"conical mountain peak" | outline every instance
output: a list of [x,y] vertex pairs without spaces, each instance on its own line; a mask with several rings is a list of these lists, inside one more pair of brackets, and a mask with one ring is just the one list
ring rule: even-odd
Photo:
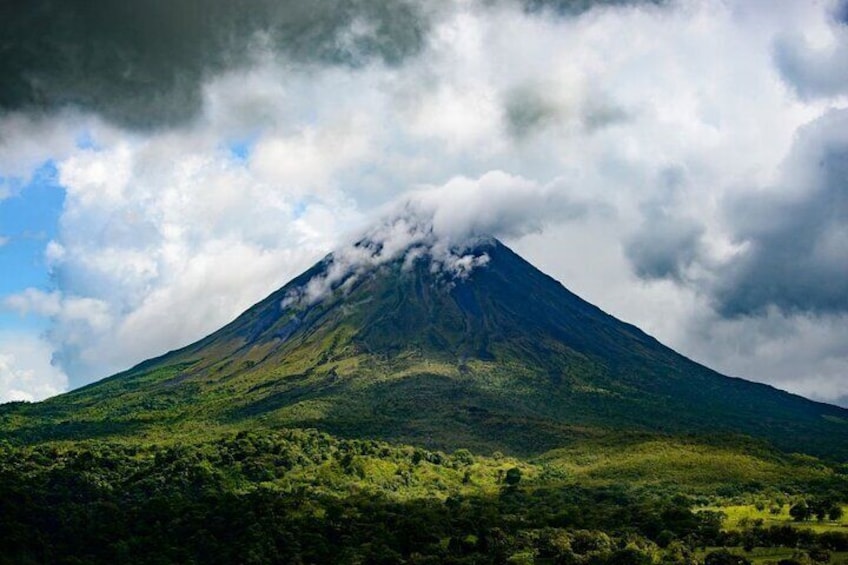
[[440,447],[539,453],[593,429],[696,434],[744,434],[767,440],[782,449],[832,457],[848,457],[848,411],[798,397],[767,386],[721,375],[676,353],[643,332],[589,304],[492,237],[452,239],[403,223],[389,224],[330,255],[224,327],[199,342],[144,363],[127,372],[44,403],[59,411],[97,404],[99,417],[110,411],[145,414],[138,426],[156,425],[150,406],[162,406],[170,421],[249,426],[316,427],[342,436],[379,438]]
[[290,285],[282,303],[283,307],[291,306],[306,307],[323,300],[337,291],[348,292],[361,278],[372,276],[380,269],[388,267],[399,267],[401,272],[408,272],[417,268],[415,264],[424,263],[434,279],[445,281],[464,280],[475,269],[486,265],[490,259],[487,251],[500,243],[490,236],[480,236],[466,239],[459,244],[434,237],[432,230],[422,231],[407,227],[403,232],[396,230],[392,233],[370,233],[353,244],[340,248],[329,254],[319,263],[319,267],[304,280],[298,280],[298,284]]

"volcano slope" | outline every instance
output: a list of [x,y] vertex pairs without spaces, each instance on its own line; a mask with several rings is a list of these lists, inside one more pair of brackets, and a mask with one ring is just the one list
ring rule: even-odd
[[554,448],[614,434],[657,434],[708,438],[745,435],[789,453],[800,452],[835,461],[848,459],[848,410],[812,401],[764,385],[723,376],[680,355],[634,327],[585,302],[493,238],[483,240],[451,256],[452,265],[414,247],[388,260],[379,246],[363,240],[354,247],[364,261],[354,268],[335,256],[329,256],[210,336],[99,382],[37,404],[17,403],[0,407],[0,428],[13,443],[104,437],[210,437],[220,431],[277,428],[316,428],[345,438],[373,438],[440,449],[468,448],[481,453],[496,451],[523,456],[537,455]]

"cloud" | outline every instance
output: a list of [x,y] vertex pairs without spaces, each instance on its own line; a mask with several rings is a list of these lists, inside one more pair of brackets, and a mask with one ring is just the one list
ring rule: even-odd
[[692,268],[695,263],[704,258],[705,250],[702,242],[706,229],[701,220],[694,214],[678,210],[683,207],[687,195],[686,185],[687,181],[685,172],[679,168],[671,167],[661,173],[659,180],[663,189],[653,198],[641,203],[640,210],[642,218],[639,226],[624,242],[624,252],[634,269],[636,275],[647,280],[668,279],[681,283],[690,283],[695,274]]
[[59,313],[61,309],[61,298],[59,294],[55,292],[49,293],[33,288],[29,288],[20,293],[8,296],[4,298],[3,303],[5,307],[16,311],[22,315],[27,315],[31,313],[43,316],[53,316]]
[[[115,3],[107,0],[58,2],[17,0],[4,4],[2,42],[6,47],[0,54],[0,72],[4,78],[0,93],[0,110],[50,111],[67,106],[96,112],[109,121],[137,128],[169,126],[196,118],[202,111],[202,86],[211,76],[249,65],[260,52],[307,65],[334,65],[357,68],[376,60],[396,66],[417,55],[426,42],[430,28],[445,10],[453,10],[456,3],[368,0],[324,0],[307,4],[291,0],[255,0],[248,7],[226,0],[175,0],[165,3]],[[507,3],[533,11],[572,15],[597,7],[636,3],[610,0],[592,1],[528,0]]]
[[442,274],[449,279],[464,279],[476,268],[485,266],[489,260],[487,253],[474,249],[478,243],[490,237],[518,237],[540,229],[549,222],[572,219],[586,213],[587,204],[574,202],[558,180],[544,185],[499,171],[491,171],[476,179],[457,177],[438,187],[423,187],[406,194],[385,207],[380,220],[353,238],[354,243],[340,246],[327,258],[324,272],[308,281],[303,287],[290,292],[283,302],[283,307],[293,304],[308,305],[324,299],[330,291],[348,284],[371,269],[389,262],[400,261],[407,267],[419,259],[427,257],[434,273]]
[[117,123],[137,127],[171,125],[189,120],[197,116],[202,101],[201,86],[209,76],[248,63],[256,50],[267,50],[301,62],[358,66],[374,58],[394,64],[418,51],[429,20],[418,2],[398,2],[331,0],[306,4],[295,1],[252,1],[249,8],[226,0],[180,0],[164,3],[115,3],[107,0],[54,2],[21,0],[5,4],[0,72],[4,78],[0,94],[0,109],[52,110],[66,105],[94,111]]
[[614,8],[619,7],[637,6],[641,4],[662,4],[665,0],[523,0],[522,4],[526,10],[533,12],[546,11],[563,17],[578,15],[583,12],[595,8]]
[[46,163],[68,157],[76,148],[74,131],[81,127],[82,122],[79,116],[66,112],[52,116],[35,116],[19,113],[0,114],[0,202],[9,197],[16,195],[32,181],[38,169]]
[[27,333],[5,331],[0,333],[0,402],[19,401],[37,401],[57,394],[66,390],[68,385],[67,376],[51,362],[52,346],[38,337]]
[[4,236],[0,235],[0,247],[2,247],[9,243],[10,242],[10,238],[8,236]]
[[774,55],[778,68],[785,79],[802,97],[809,98],[840,96],[848,93],[848,22],[845,18],[845,4],[833,2],[831,8],[823,14],[828,20],[812,32],[805,35],[800,33],[789,33],[778,36],[774,48]]
[[638,275],[646,279],[667,278],[691,284],[712,299],[718,312],[727,317],[758,315],[773,307],[786,313],[839,314],[848,311],[848,202],[844,191],[848,173],[848,110],[832,110],[798,130],[794,146],[781,166],[784,174],[772,185],[727,195],[719,208],[721,225],[717,226],[732,245],[732,250],[721,259],[709,254],[705,227],[700,219],[661,209],[647,208],[644,223],[627,244],[626,252]]
[[490,171],[476,179],[456,177],[439,187],[428,187],[414,191],[404,196],[399,206],[429,220],[434,234],[437,238],[459,243],[468,238],[483,236],[516,237],[540,229],[547,223],[553,221],[565,221],[582,215],[586,212],[588,205],[571,196],[567,183],[560,179],[544,184],[500,171]]
[[[736,235],[745,246],[738,256],[725,267],[716,294],[721,312],[731,315],[753,313],[772,305],[789,312],[848,313],[848,197],[845,193],[845,179],[848,174],[848,145],[844,139],[837,143],[829,143],[823,148],[818,164],[817,179],[811,179],[801,194],[792,194],[792,188],[777,191],[759,198],[743,197],[732,204],[729,211],[736,228]],[[848,125],[847,114],[827,125],[836,127]]]

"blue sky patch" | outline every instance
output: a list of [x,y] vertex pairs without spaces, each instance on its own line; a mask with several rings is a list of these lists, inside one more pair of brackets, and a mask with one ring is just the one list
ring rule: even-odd
[[228,151],[236,161],[243,163],[247,161],[252,151],[256,141],[255,137],[250,137],[231,141],[226,144]]
[[43,252],[48,242],[56,237],[59,218],[64,204],[65,192],[58,182],[58,175],[55,162],[47,161],[36,170],[30,182],[14,195],[0,202],[0,236],[7,239],[0,249],[0,297],[19,292],[28,287],[48,288],[50,284],[49,273]]
[[308,203],[304,200],[300,200],[294,205],[293,210],[293,217],[298,220],[306,211],[308,207]]

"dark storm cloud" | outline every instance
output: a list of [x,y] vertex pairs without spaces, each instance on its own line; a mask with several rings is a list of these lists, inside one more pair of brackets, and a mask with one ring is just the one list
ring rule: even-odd
[[519,139],[527,136],[556,122],[559,118],[556,106],[545,98],[536,88],[524,87],[513,90],[507,94],[503,103],[504,107],[504,115],[508,131],[511,136]]
[[685,193],[687,180],[685,171],[680,167],[671,166],[661,171],[657,179],[658,191],[654,198],[642,204],[641,209],[643,220],[638,230],[624,242],[624,251],[637,276],[646,280],[659,279],[670,279],[680,282],[684,280],[684,271],[698,259],[701,252],[701,238],[704,232],[704,226],[696,220],[682,217],[674,212],[675,205],[685,199]]
[[721,312],[727,315],[751,314],[773,305],[787,312],[805,311],[817,313],[848,312],[848,136],[841,132],[848,131],[848,110],[830,112],[809,127],[800,140],[800,151],[812,161],[799,165],[802,170],[791,180],[799,184],[779,193],[770,191],[760,196],[749,195],[730,204],[728,215],[736,230],[737,239],[749,246],[739,259],[731,264],[716,295]]
[[[787,314],[807,313],[818,315],[848,313],[848,110],[832,110],[799,131],[793,149],[783,165],[782,179],[776,186],[752,192],[728,200],[724,205],[724,219],[734,243],[742,250],[726,262],[709,260],[702,244],[705,228],[697,220],[681,217],[676,208],[674,195],[667,194],[655,204],[643,206],[643,222],[640,230],[625,243],[625,253],[635,273],[643,279],[668,279],[691,285],[712,298],[716,312],[727,318],[763,314],[771,307]],[[686,281],[685,269],[695,263],[713,275]]]
[[614,7],[629,6],[645,4],[653,4],[658,5],[665,4],[668,0],[520,0],[525,9],[532,12],[541,11],[549,11],[563,16],[572,15],[576,15],[597,7]]
[[841,2],[831,15],[834,22],[834,38],[830,45],[823,47],[812,46],[804,37],[794,35],[781,37],[775,42],[774,57],[777,66],[784,80],[790,84],[801,97],[809,99],[824,96],[835,96],[848,92],[848,2]]
[[[200,109],[203,80],[223,70],[248,64],[257,47],[269,49],[296,63],[359,65],[375,60],[397,65],[421,50],[434,14],[451,5],[445,1],[421,2],[413,0],[189,0],[5,0],[0,7],[0,110],[48,111],[67,106],[94,111],[119,124],[132,127],[152,127],[189,121]],[[563,15],[579,14],[592,7],[635,3],[607,0],[505,0],[523,5],[527,10]],[[518,121],[535,119],[532,114],[516,116]],[[483,1],[480,7],[496,3]]]
[[523,85],[506,93],[503,103],[505,123],[510,136],[515,139],[523,139],[557,125],[565,125],[572,119],[577,120],[584,131],[591,133],[626,121],[632,117],[627,111],[601,95],[588,96],[579,108],[569,108],[554,101],[555,97],[546,94],[544,87],[539,85]]
[[415,1],[327,0],[304,2],[297,0],[144,0],[129,2],[109,0],[11,0],[0,4],[0,109],[48,110],[67,105],[95,111],[125,126],[152,126],[189,120],[199,108],[202,79],[218,71],[245,63],[258,43],[297,62],[358,65],[374,58],[395,64],[420,49],[428,21]]
[[698,258],[700,241],[704,230],[702,226],[694,222],[670,216],[666,214],[658,213],[647,217],[641,230],[625,244],[625,255],[634,267],[637,276],[644,279],[661,279],[666,278],[680,281],[684,279],[684,270]]
[[835,19],[844,25],[848,25],[848,1],[842,1],[838,6],[835,12]]

